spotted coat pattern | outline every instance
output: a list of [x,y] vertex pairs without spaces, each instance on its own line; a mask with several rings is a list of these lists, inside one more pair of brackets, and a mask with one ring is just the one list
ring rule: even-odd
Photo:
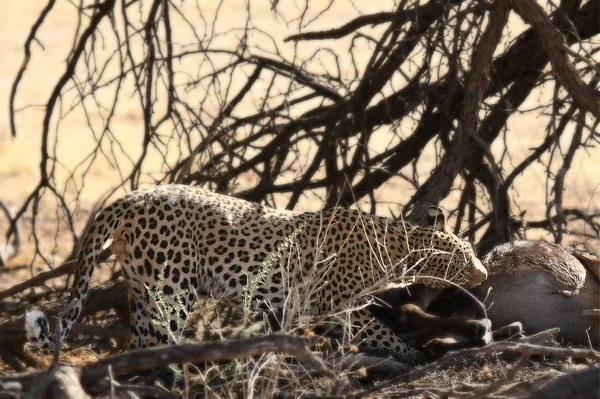
[[[302,295],[309,303],[309,311],[316,315],[330,314],[365,302],[366,294],[382,282],[403,277],[416,279],[432,287],[444,287],[446,283],[426,276],[442,278],[463,286],[475,286],[485,279],[486,273],[469,244],[446,230],[442,222],[428,226],[418,226],[353,210],[340,208],[318,212],[284,211],[194,187],[181,185],[162,185],[152,189],[132,192],[101,211],[89,229],[83,243],[69,303],[61,318],[61,339],[65,338],[80,315],[98,256],[110,240],[112,250],[122,264],[122,270],[130,288],[131,326],[130,348],[171,342],[181,330],[197,294],[201,294],[241,301],[248,297],[255,308],[260,307],[281,310]],[[360,344],[408,355],[413,351],[363,309],[350,311],[353,339]],[[156,290],[160,290],[162,300],[173,305],[161,324],[151,319],[166,308],[156,303]]]

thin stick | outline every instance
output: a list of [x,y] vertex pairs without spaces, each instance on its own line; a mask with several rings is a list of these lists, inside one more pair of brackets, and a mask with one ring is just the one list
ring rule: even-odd
[[[75,270],[77,263],[77,259],[74,259],[63,264],[53,269],[41,272],[33,277],[8,289],[0,292],[0,301],[24,291],[30,288],[44,285],[46,281],[71,273]],[[111,254],[110,248],[107,248],[100,254],[98,262],[101,262],[107,259]]]
[[371,394],[400,383],[411,381],[429,372],[454,363],[459,359],[471,356],[500,352],[517,353],[521,354],[526,353],[530,355],[546,355],[565,358],[566,357],[590,359],[600,363],[600,353],[596,351],[588,349],[560,348],[523,343],[502,341],[482,347],[465,349],[457,351],[450,352],[436,362],[417,368],[407,373],[402,374],[385,382],[355,393],[344,396],[333,397],[326,397],[330,399],[336,398],[355,399],[366,397]]

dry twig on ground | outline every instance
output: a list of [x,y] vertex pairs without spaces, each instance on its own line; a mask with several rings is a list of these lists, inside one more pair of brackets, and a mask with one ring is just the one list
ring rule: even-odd
[[397,384],[413,380],[423,375],[428,372],[450,365],[460,359],[471,356],[493,353],[498,352],[534,355],[545,355],[566,358],[566,357],[590,359],[596,362],[600,362],[600,353],[590,349],[560,348],[508,341],[493,343],[483,347],[465,349],[449,353],[440,359],[430,364],[416,368],[407,373],[400,375],[385,382],[359,392],[343,396],[348,399],[362,398]]
[[[112,377],[117,377],[125,374],[139,372],[174,364],[216,362],[258,356],[265,353],[273,352],[295,357],[300,361],[325,376],[333,379],[337,378],[322,361],[306,348],[307,343],[306,339],[281,335],[271,335],[260,337],[199,344],[188,344],[158,347],[138,350],[106,358],[100,361],[79,368],[60,366],[54,370],[23,373],[0,377],[0,384],[15,382],[20,383],[23,391],[28,391],[43,378],[47,378],[50,372],[53,379],[47,389],[56,389],[55,385],[65,385],[72,389],[72,384],[82,387],[88,392],[103,390],[102,383],[103,379],[109,375],[109,366]],[[65,383],[64,378],[70,380]]]

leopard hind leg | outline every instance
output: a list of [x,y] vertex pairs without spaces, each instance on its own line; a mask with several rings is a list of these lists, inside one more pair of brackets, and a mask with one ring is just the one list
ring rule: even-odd
[[188,316],[196,299],[196,292],[185,289],[174,289],[169,283],[162,279],[146,281],[137,278],[131,274],[140,268],[133,263],[122,262],[124,273],[128,281],[129,290],[130,322],[131,333],[128,348],[133,349],[142,347],[155,346],[161,344],[171,344],[181,342],[184,328],[187,322]]

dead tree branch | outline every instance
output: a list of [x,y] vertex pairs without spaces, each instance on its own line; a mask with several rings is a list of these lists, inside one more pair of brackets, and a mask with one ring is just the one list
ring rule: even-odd
[[[199,363],[228,361],[241,358],[255,357],[265,353],[278,353],[294,357],[327,377],[335,379],[336,377],[321,359],[317,357],[306,348],[307,341],[302,338],[280,335],[265,336],[228,341],[223,341],[199,344],[189,344],[168,346],[144,349],[109,357],[80,368],[68,368],[72,371],[67,371],[64,366],[58,367],[72,376],[71,383],[81,387],[88,392],[98,391],[101,386],[102,380],[109,375],[109,366],[112,377],[116,377],[126,374],[144,371],[171,364]],[[28,391],[37,380],[47,375],[48,371],[37,371],[0,377],[0,384],[15,382],[20,383],[23,390]],[[59,383],[61,381],[54,381],[49,386]]]
[[[13,237],[11,245],[12,247],[10,250],[6,251],[4,249],[0,249],[0,267],[4,266],[4,256],[7,260],[15,257],[19,253],[21,244],[21,237],[20,232],[16,223],[14,224],[14,219],[12,214],[10,210],[4,201],[0,200],[0,208],[11,225],[15,225],[15,229],[13,233]],[[9,241],[6,244],[7,248],[9,245]]]
[[[0,291],[0,301],[34,287],[43,286],[46,281],[69,274],[74,273],[77,263],[77,259],[74,259],[63,264],[51,270],[41,272],[35,276],[21,283],[15,285],[3,291]],[[105,261],[111,254],[110,247],[101,253],[99,257],[99,262]]]
[[411,215],[416,219],[422,219],[426,210],[430,205],[439,203],[449,192],[454,179],[463,167],[468,154],[464,150],[476,134],[478,118],[478,113],[482,97],[487,85],[487,79],[492,60],[493,53],[501,40],[503,30],[508,20],[509,11],[507,7],[498,1],[491,12],[487,28],[481,39],[479,46],[473,56],[472,66],[467,83],[457,132],[450,149],[441,160],[439,165],[428,180],[412,198],[408,205],[415,204]]
[[508,342],[504,341],[490,344],[485,347],[465,349],[449,353],[437,361],[428,365],[416,368],[407,373],[400,375],[385,382],[356,393],[344,396],[347,399],[362,398],[396,384],[412,380],[432,370],[447,366],[465,357],[499,352],[535,355],[545,355],[559,357],[568,357],[589,359],[600,362],[600,353],[590,349],[559,348],[515,342]]
[[566,47],[564,37],[558,32],[539,5],[531,0],[503,0],[527,23],[532,26],[549,58],[553,68],[561,85],[566,89],[577,103],[588,112],[592,113],[596,118],[600,118],[600,93],[586,86],[570,61],[564,48]]
[[[531,111],[520,109],[526,99],[552,77],[544,74],[544,66],[550,61],[567,92],[560,101],[569,102],[568,113],[552,108],[560,125],[555,132],[568,131],[576,124],[575,117],[587,109],[585,93],[594,93],[592,85],[575,99],[583,80],[595,73],[589,62],[578,71],[566,55],[568,46],[587,45],[575,63],[598,50],[590,39],[598,34],[598,0],[565,4],[540,20],[541,9],[529,10],[523,5],[504,2],[466,4],[465,0],[438,0],[420,6],[403,1],[393,10],[357,16],[342,28],[303,33],[304,26],[298,22],[296,33],[286,38],[303,43],[293,48],[278,48],[283,38],[255,28],[251,22],[238,30],[221,29],[222,33],[236,38],[235,46],[215,46],[212,38],[222,20],[217,18],[206,29],[197,27],[207,21],[202,7],[187,9],[187,5],[155,1],[146,10],[137,2],[120,3],[109,0],[88,9],[89,24],[73,39],[73,50],[45,108],[40,182],[21,205],[6,234],[10,235],[17,223],[30,214],[37,256],[50,263],[41,246],[36,223],[40,206],[49,195],[57,198],[75,243],[73,219],[87,174],[97,169],[97,159],[103,158],[119,171],[121,179],[112,186],[111,192],[151,184],[174,181],[204,186],[219,192],[234,192],[239,197],[291,209],[307,198],[322,200],[326,207],[364,202],[377,212],[377,194],[385,186],[408,178],[416,193],[412,197],[403,195],[393,204],[418,217],[422,208],[445,199],[453,188],[469,185],[468,195],[448,210],[458,214],[455,231],[477,224],[481,228],[487,226],[489,242],[510,238],[514,232],[506,228],[518,201],[514,195],[515,179],[557,146],[556,135],[550,133],[530,158],[514,167],[495,163],[513,154],[501,143],[502,154],[492,153],[513,115]],[[61,147],[61,124],[50,129],[49,120],[64,118],[58,110],[69,101],[87,114],[94,147],[68,174],[77,189],[67,193],[56,178],[62,164],[56,153]],[[113,127],[120,96],[131,88],[144,121],[140,153],[133,154]],[[508,44],[501,36],[506,12],[497,8],[511,5],[537,14],[532,27]],[[113,35],[116,45],[104,62],[95,35]],[[582,124],[582,142],[577,151],[591,147],[597,138],[588,122]],[[196,45],[183,46],[173,23],[187,27]],[[340,40],[342,36],[351,41],[350,48],[320,46],[321,40]],[[561,36],[560,43],[539,35],[539,29]],[[424,168],[424,153],[435,150],[435,159]],[[40,16],[30,37],[52,15]],[[25,74],[15,81],[13,91],[17,92]],[[388,131],[387,146],[378,135],[383,131]],[[101,23],[113,15],[118,16],[112,25]],[[319,45],[308,56],[301,49]],[[197,70],[184,70],[182,65],[197,65]],[[501,42],[507,46],[492,59]],[[27,42],[25,65],[32,49]],[[331,68],[322,63],[324,58],[332,59]],[[99,90],[113,94],[109,96],[96,96]],[[148,160],[157,156],[161,161],[153,165]],[[187,78],[175,85],[174,76]],[[88,103],[100,110],[94,115]],[[101,123],[91,123],[97,114]],[[548,170],[549,180],[557,170]]]
[[31,46],[34,41],[37,41],[36,35],[48,14],[54,6],[56,0],[49,0],[45,8],[43,9],[38,18],[32,27],[29,35],[24,45],[24,52],[25,56],[13,83],[11,90],[9,104],[9,109],[11,132],[12,137],[16,137],[15,114],[15,98],[17,93],[17,89],[31,57]]

